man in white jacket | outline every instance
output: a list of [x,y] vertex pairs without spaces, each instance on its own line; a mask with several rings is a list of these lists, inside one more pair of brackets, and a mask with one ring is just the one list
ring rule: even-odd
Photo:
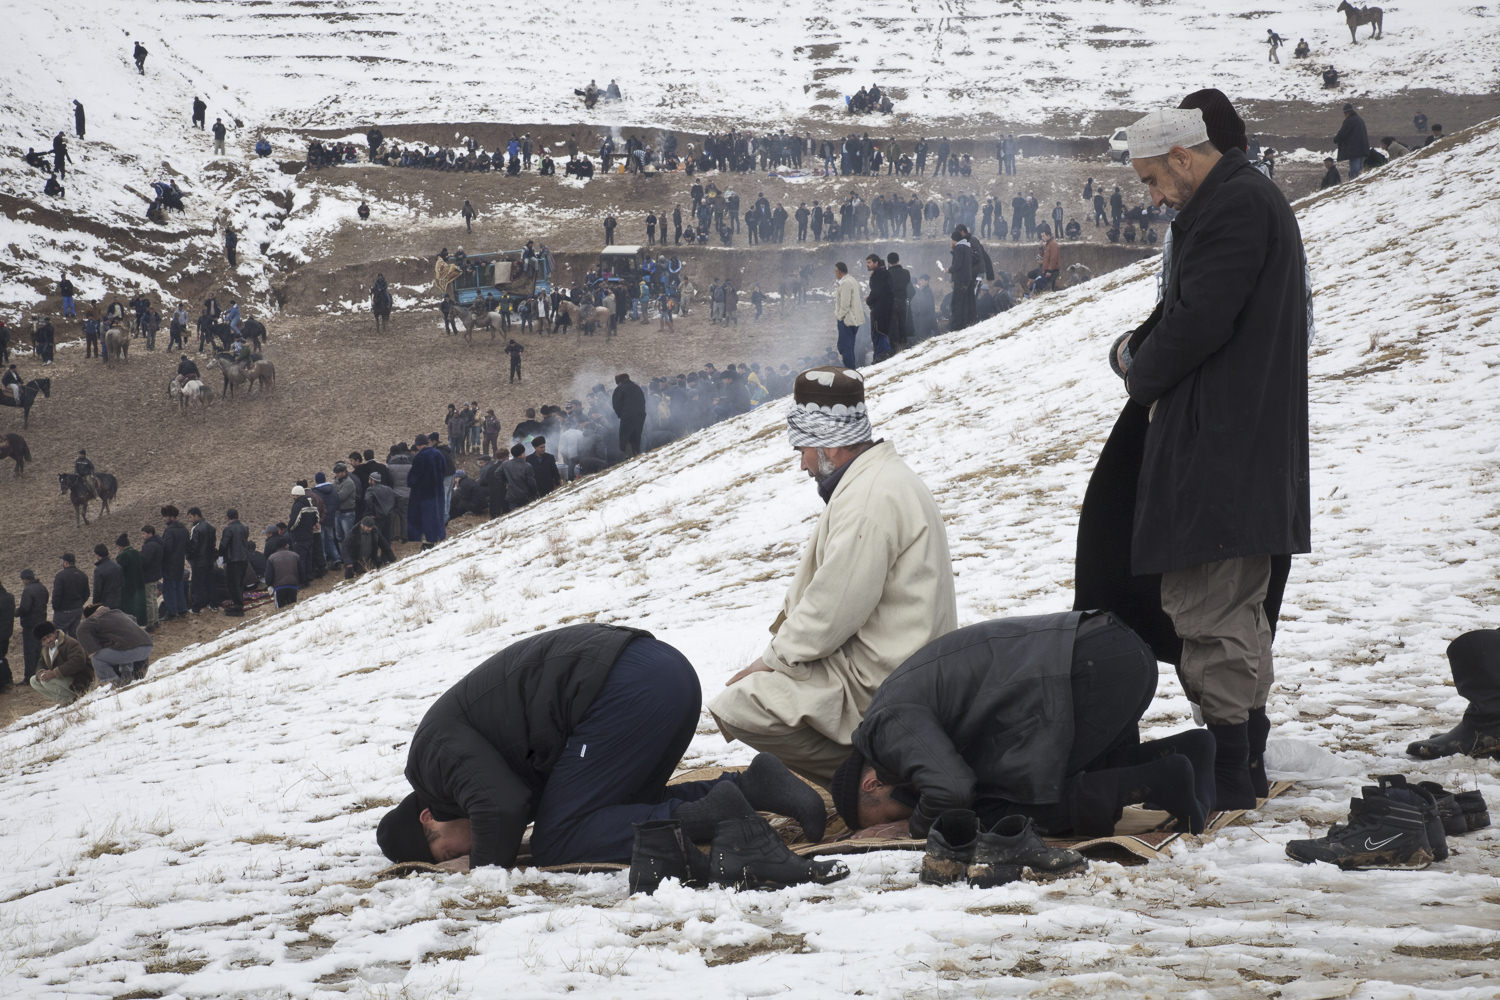
[[802,468],[815,479],[826,506],[791,582],[769,644],[757,660],[734,676],[708,707],[725,737],[777,755],[793,771],[826,786],[850,751],[851,737],[881,682],[918,648],[957,627],[953,574],[943,521],[931,494],[888,442],[874,442],[865,406],[863,377],[854,369],[829,366],[805,370],[794,382],[794,403],[788,417],[792,446],[802,454]]
[[856,369],[855,342],[857,331],[866,319],[862,292],[858,281],[849,274],[846,264],[841,261],[835,264],[837,281],[835,288],[835,314],[838,332],[837,349],[845,367],[849,369]]

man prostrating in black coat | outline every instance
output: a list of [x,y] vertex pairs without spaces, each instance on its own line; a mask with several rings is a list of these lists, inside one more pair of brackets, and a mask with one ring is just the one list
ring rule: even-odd
[[1199,730],[1140,745],[1137,724],[1154,697],[1158,667],[1149,646],[1110,613],[1076,612],[990,621],[952,631],[917,651],[881,684],[852,740],[854,751],[833,777],[832,793],[836,809],[852,830],[906,820],[910,834],[921,838],[942,827],[937,818],[957,809],[985,830],[1010,817],[1021,817],[1044,833],[1110,834],[1124,806],[1146,800],[1176,816],[1180,827],[1200,833],[1213,803],[1213,739]]
[[755,809],[792,816],[812,841],[822,837],[826,816],[820,796],[769,754],[760,754],[744,774],[723,774],[718,779],[666,785],[695,731],[700,716],[701,692],[695,669],[680,652],[639,629],[584,623],[534,635],[492,656],[447,691],[424,716],[411,743],[405,774],[414,791],[382,819],[376,835],[383,853],[394,862],[447,862],[467,856],[469,866],[515,865],[527,824],[534,823],[530,846],[533,864],[632,861],[632,888],[652,888],[665,876],[708,878],[709,861],[691,842],[714,841],[714,878],[722,882],[787,884],[843,878],[848,869],[791,855]]

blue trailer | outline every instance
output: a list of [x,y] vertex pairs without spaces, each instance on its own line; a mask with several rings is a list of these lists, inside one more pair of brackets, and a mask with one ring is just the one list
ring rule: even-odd
[[477,299],[493,297],[507,308],[512,308],[519,300],[541,294],[550,294],[550,256],[539,253],[531,259],[529,268],[523,265],[524,250],[518,249],[468,255],[446,291],[461,305],[468,306]]

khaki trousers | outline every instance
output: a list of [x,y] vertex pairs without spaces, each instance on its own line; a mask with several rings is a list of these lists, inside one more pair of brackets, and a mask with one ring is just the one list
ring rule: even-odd
[[1233,725],[1246,722],[1251,709],[1264,707],[1273,679],[1270,628],[1263,609],[1270,575],[1270,556],[1252,556],[1219,561],[1162,574],[1161,602],[1184,646],[1178,673],[1188,698],[1200,707],[1205,721],[1212,725]]
[[80,696],[72,690],[69,681],[60,676],[55,677],[46,681],[41,681],[34,675],[30,678],[29,683],[32,688],[58,704],[64,706],[72,704]]
[[850,755],[852,747],[837,742],[811,728],[794,728],[768,721],[765,727],[768,732],[753,732],[728,725],[716,716],[715,720],[726,741],[739,741],[759,751],[773,754],[794,773],[826,789],[830,789],[834,772]]

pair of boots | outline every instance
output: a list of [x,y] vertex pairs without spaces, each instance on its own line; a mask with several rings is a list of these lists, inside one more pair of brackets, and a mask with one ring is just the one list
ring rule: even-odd
[[956,809],[941,813],[930,827],[919,876],[922,883],[945,885],[966,881],[972,887],[987,888],[1018,881],[1028,869],[1036,879],[1058,878],[1085,870],[1087,860],[1076,851],[1048,847],[1034,828],[1031,818],[1018,815],[1005,816],[987,830],[983,830],[976,814],[972,810]]
[[804,858],[790,851],[767,821],[755,813],[746,816],[720,821],[715,828],[711,850],[707,856],[685,835],[682,821],[676,818],[637,824],[629,876],[629,891],[651,894],[667,878],[675,878],[690,887],[702,887],[712,884],[740,889],[758,888],[777,889],[805,883],[828,884],[848,877],[849,869],[841,862]]
[[1080,774],[1070,781],[1066,797],[1069,827],[1078,836],[1106,836],[1112,834],[1125,806],[1139,804],[1169,812],[1179,828],[1198,835],[1205,830],[1208,815],[1215,810],[1217,762],[1214,736],[1202,730],[1192,730],[1142,744],[1134,751],[1132,765]]
[[1380,775],[1376,785],[1362,788],[1361,798],[1351,799],[1348,822],[1335,824],[1323,838],[1290,841],[1285,849],[1288,856],[1301,863],[1327,862],[1346,870],[1390,869],[1403,870],[1423,869],[1450,856],[1446,837],[1463,834],[1489,826],[1486,801],[1478,791],[1451,793],[1432,781],[1410,785],[1402,775]]

